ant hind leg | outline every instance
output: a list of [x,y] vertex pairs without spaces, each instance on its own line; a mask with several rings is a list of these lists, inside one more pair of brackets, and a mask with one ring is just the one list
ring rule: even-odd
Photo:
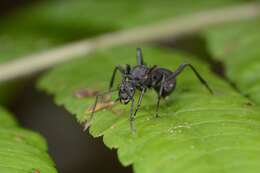
[[186,64],[182,64],[178,67],[176,71],[175,71],[166,79],[167,81],[177,77],[186,67],[190,67],[190,68],[194,73],[198,79],[206,88],[211,94],[213,94],[213,90],[210,88],[208,84],[198,72],[191,64],[187,63]]

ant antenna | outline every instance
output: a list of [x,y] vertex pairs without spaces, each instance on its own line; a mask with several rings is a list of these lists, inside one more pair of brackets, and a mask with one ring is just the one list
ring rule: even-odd
[[[87,122],[84,127],[84,131],[87,130],[87,129],[90,125],[92,122],[92,121],[96,107],[98,102],[98,98],[101,97],[102,97],[107,94],[117,91],[119,90],[117,88],[109,91],[107,91],[97,95],[96,96],[95,102],[93,106],[89,120]],[[116,102],[120,99],[118,98],[114,101]]]

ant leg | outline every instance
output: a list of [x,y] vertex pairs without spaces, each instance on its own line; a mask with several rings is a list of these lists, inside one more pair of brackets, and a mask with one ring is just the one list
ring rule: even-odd
[[113,87],[114,81],[116,74],[117,71],[119,70],[121,74],[124,74],[125,72],[124,68],[120,66],[116,66],[113,71],[113,72],[110,82],[108,91],[111,91],[112,87]]
[[162,97],[163,88],[165,80],[165,75],[164,74],[161,82],[161,84],[160,89],[158,95],[157,103],[156,110],[156,118],[158,118],[159,117],[158,112],[160,103],[161,95]]
[[178,67],[176,71],[171,74],[166,80],[170,80],[174,78],[180,74],[183,70],[186,67],[190,67],[200,81],[208,90],[212,95],[213,93],[213,91],[212,90],[207,83],[198,72],[191,64],[185,63],[187,64],[182,64]]
[[141,48],[137,48],[137,63],[138,65],[142,65],[145,63],[143,62],[142,49]]
[[145,91],[145,89],[142,89],[142,92],[138,100],[138,102],[136,110],[135,111],[133,115],[134,102],[134,98],[132,98],[132,101],[130,111],[130,127],[132,132],[136,131],[135,130],[133,122],[134,122],[135,116],[139,108]]
[[92,109],[90,117],[87,123],[84,128],[85,131],[89,126],[90,125],[93,118],[96,107],[98,102],[98,98],[100,97],[104,97],[103,96],[112,92],[114,92],[118,90],[119,89],[115,89],[113,90],[109,90],[111,91],[104,92],[100,94],[96,95],[95,101]]
[[131,104],[130,113],[129,122],[130,120],[130,127],[131,131],[133,131],[134,133],[135,130],[133,122],[134,122],[134,117],[133,113],[134,103],[135,101],[133,97]]
[[145,88],[143,88],[141,92],[140,97],[139,97],[137,106],[135,111],[134,116],[134,118],[136,114],[140,107],[144,93],[145,93]]

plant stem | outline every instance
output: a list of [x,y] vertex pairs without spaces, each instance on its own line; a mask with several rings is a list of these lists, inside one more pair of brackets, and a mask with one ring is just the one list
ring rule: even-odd
[[260,16],[260,3],[246,3],[248,4],[200,12],[187,16],[177,17],[161,22],[131,29],[106,34],[90,39],[86,39],[78,42],[72,43],[50,50],[48,50],[17,59],[0,65],[0,82],[10,80],[15,78],[22,77],[41,71],[63,62],[77,58],[81,58],[85,55],[98,49],[116,46],[118,45],[138,43],[145,43],[158,40],[162,40],[170,37],[172,38],[181,36],[185,34],[202,31],[208,28],[208,27],[227,22],[232,22],[251,19]]

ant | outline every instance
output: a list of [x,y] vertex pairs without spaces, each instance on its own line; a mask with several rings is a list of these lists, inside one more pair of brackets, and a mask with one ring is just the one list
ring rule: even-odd
[[[158,118],[158,112],[161,98],[165,98],[165,97],[170,95],[174,90],[176,85],[176,78],[186,67],[190,67],[195,74],[199,80],[208,90],[212,95],[213,92],[207,83],[192,65],[188,63],[182,64],[174,72],[170,70],[156,66],[149,67],[144,63],[141,48],[137,48],[137,66],[132,67],[127,63],[125,68],[119,65],[115,67],[111,78],[108,91],[98,95],[96,95],[96,99],[93,107],[92,112],[90,119],[91,120],[94,114],[96,108],[97,102],[99,97],[104,95],[115,91],[119,91],[118,98],[116,101],[120,100],[119,101],[124,104],[128,104],[131,100],[130,117],[130,127],[132,131],[134,131],[133,122],[137,113],[139,109],[144,95],[147,90],[152,88],[156,91],[157,95],[156,116]],[[115,77],[118,70],[122,76],[122,80],[118,88],[113,90],[112,89],[114,82]],[[134,97],[136,89],[137,91],[138,89],[141,93],[137,103],[136,109],[134,110],[135,101]]]

